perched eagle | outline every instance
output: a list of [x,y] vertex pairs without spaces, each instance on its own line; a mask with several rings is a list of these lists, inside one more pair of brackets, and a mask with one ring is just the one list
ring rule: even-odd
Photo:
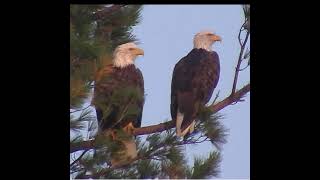
[[184,137],[188,132],[192,133],[194,129],[196,116],[200,107],[205,105],[211,98],[213,91],[216,87],[219,79],[220,71],[219,55],[214,51],[212,51],[212,45],[217,41],[221,41],[221,38],[213,33],[205,31],[196,34],[194,37],[194,47],[189,54],[181,59],[175,66],[173,73],[171,88],[171,104],[170,109],[172,118],[176,124],[176,130],[177,136]]
[[[133,129],[141,126],[141,122],[144,102],[144,83],[141,71],[135,67],[134,62],[138,55],[144,55],[144,51],[138,47],[133,43],[127,43],[119,46],[115,49],[113,56],[113,64],[103,67],[97,74],[94,91],[94,96],[92,102],[96,109],[99,131],[111,136],[113,140],[119,140],[117,136],[117,130],[122,129],[125,133],[131,137],[130,140],[122,141],[120,140],[125,146],[125,157],[122,159],[129,158],[133,158],[137,156],[136,145],[132,133]],[[112,159],[111,162],[112,166],[121,162],[118,157],[118,160]]]

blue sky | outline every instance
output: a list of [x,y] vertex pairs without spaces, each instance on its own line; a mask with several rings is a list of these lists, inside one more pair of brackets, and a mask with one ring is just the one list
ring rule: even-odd
[[[157,124],[162,122],[167,119],[171,119],[170,112],[170,90],[172,74],[173,69],[176,63],[192,49],[193,45],[193,38],[194,34],[202,30],[212,30],[223,38],[223,42],[214,44],[214,50],[219,54],[221,66],[220,80],[213,96],[213,98],[219,89],[220,93],[218,100],[221,100],[230,94],[234,75],[234,71],[240,48],[237,38],[239,30],[244,20],[242,9],[241,5],[145,5],[142,12],[142,19],[141,23],[134,27],[133,32],[140,41],[139,46],[145,50],[145,57],[140,57],[136,60],[136,64],[142,71],[144,78],[146,98],[144,109],[142,126]],[[220,178],[250,178],[250,169],[250,93],[248,93],[243,102],[227,107],[219,112],[224,115],[223,123],[229,130],[229,134],[227,138],[228,142],[223,146]],[[193,163],[193,156],[205,156],[212,150],[213,146],[209,143],[205,143],[195,146],[187,146],[186,149],[190,162]],[[250,81],[250,68],[240,73],[237,87],[240,88]]]

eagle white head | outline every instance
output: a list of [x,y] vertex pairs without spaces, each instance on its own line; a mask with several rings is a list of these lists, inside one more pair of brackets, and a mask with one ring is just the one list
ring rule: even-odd
[[217,35],[212,32],[208,31],[202,31],[198,33],[194,36],[194,48],[199,49],[201,48],[206,50],[208,51],[212,51],[212,45],[217,41],[222,41],[221,37]]
[[140,55],[144,55],[144,51],[141,49],[135,44],[131,42],[130,42],[118,46],[115,50],[113,54],[113,66],[123,68],[129,65],[134,64],[135,59]]

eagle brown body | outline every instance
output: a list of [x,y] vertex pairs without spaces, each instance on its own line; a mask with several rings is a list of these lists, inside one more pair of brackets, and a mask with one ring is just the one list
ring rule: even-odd
[[183,120],[181,126],[181,131],[183,131],[190,126],[190,124],[194,122],[200,106],[204,106],[210,99],[215,88],[216,88],[219,78],[220,72],[220,68],[219,57],[217,53],[213,51],[208,51],[204,49],[198,49],[194,48],[190,53],[179,61],[176,65],[174,69],[172,80],[171,91],[171,115],[173,120],[176,122],[178,110],[183,116]]
[[[131,42],[129,42],[118,46],[114,51],[113,56],[113,64],[104,66],[96,75],[94,93],[92,104],[95,106],[97,117],[99,132],[106,136],[111,138],[114,143],[124,145],[114,152],[111,152],[111,165],[115,166],[119,164],[126,164],[128,160],[137,157],[137,152],[134,135],[133,134],[134,129],[140,127],[141,123],[144,101],[144,83],[141,71],[135,67],[134,62],[137,56],[144,54],[144,51]],[[125,133],[125,136],[117,134],[119,130]]]
[[[118,92],[125,89],[132,88],[138,91],[140,95],[144,95],[144,84],[143,77],[141,71],[132,64],[128,66],[123,68],[115,67],[111,65],[106,66],[103,70],[98,73],[97,80],[95,85],[93,102],[96,108],[97,118],[99,125],[100,129],[104,131],[108,129],[116,129],[123,128],[131,122],[134,127],[137,128],[141,126],[141,121],[144,101],[142,96],[139,99],[130,97],[130,95],[123,93],[124,97],[118,97],[121,98],[121,104],[112,104],[112,97]],[[123,117],[121,121],[119,121],[119,116],[124,106],[128,104],[138,109],[138,111],[136,114]],[[110,107],[110,113],[104,116],[102,108],[98,105],[105,107],[107,106]]]

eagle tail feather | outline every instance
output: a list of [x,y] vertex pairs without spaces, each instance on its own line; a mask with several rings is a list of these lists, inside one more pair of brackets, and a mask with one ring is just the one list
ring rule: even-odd
[[182,113],[178,112],[177,116],[176,127],[176,133],[178,137],[183,137],[188,133],[192,133],[194,130],[195,124],[195,120],[192,121],[192,122],[187,128],[183,129],[181,127],[184,115]]
[[176,133],[178,137],[180,137],[184,136],[183,132],[181,132],[181,128],[182,122],[184,118],[184,114],[183,114],[178,110],[176,121]]
[[196,100],[192,92],[179,92],[178,95],[178,102],[177,115],[176,122],[177,136],[181,137],[185,136],[188,132],[192,133],[194,130],[195,120],[195,116],[197,109],[195,108]]

